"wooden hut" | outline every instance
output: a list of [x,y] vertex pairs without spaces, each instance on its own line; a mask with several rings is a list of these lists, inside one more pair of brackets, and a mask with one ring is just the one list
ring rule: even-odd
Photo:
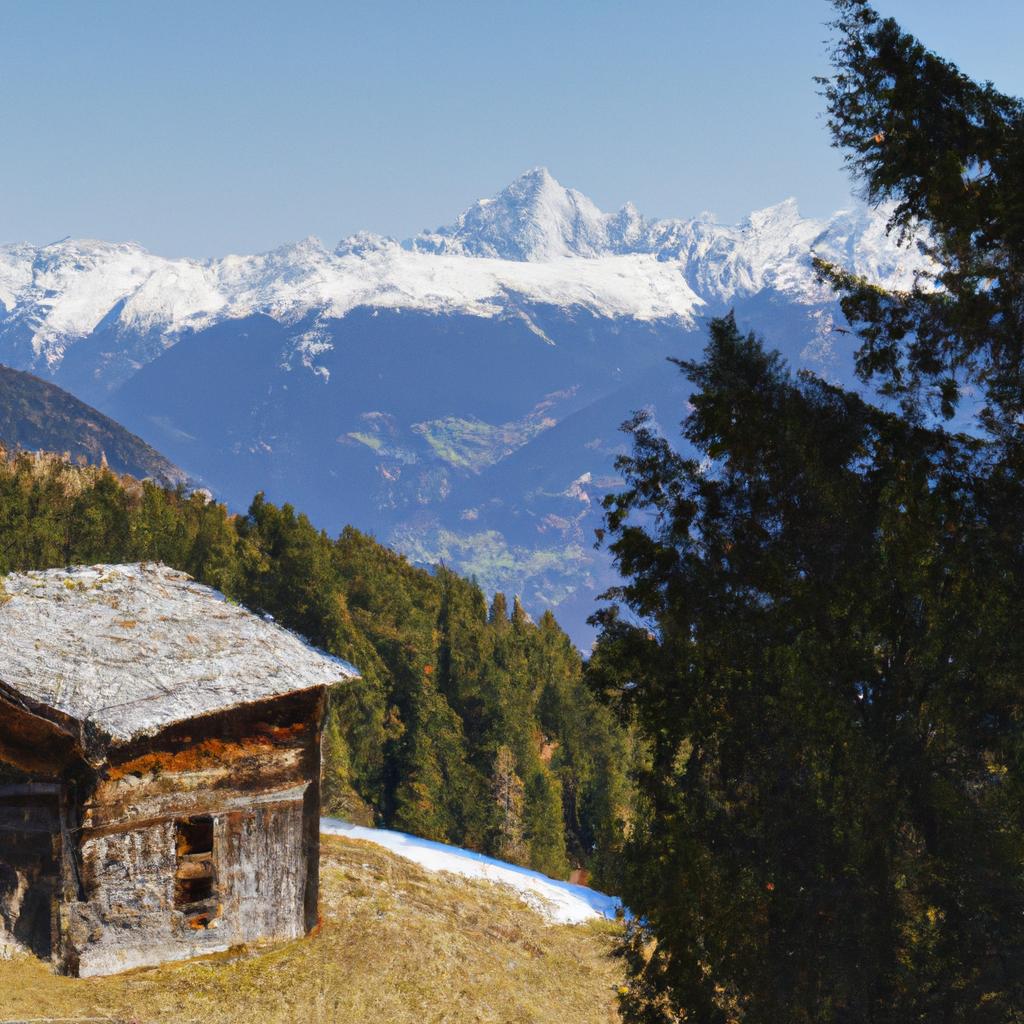
[[220,951],[258,939],[299,937],[315,925],[318,893],[320,739],[327,686],[358,675],[351,665],[315,650],[296,636],[163,565],[143,564],[67,569],[7,576],[0,584],[0,946],[18,944],[54,961],[64,973],[92,976]]

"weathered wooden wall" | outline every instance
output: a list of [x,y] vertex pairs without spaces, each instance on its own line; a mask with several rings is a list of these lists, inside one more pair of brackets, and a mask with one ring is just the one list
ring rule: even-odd
[[11,946],[26,948],[43,957],[51,956],[56,919],[56,901],[61,890],[62,858],[60,814],[65,786],[63,777],[79,762],[80,747],[76,738],[42,717],[0,685],[0,876],[0,949]]
[[82,857],[86,900],[61,905],[63,960],[67,968],[85,978],[219,951],[261,938],[292,939],[305,933],[304,895],[306,875],[303,853],[303,799],[296,799],[251,805],[245,810],[214,809],[214,857],[217,867],[215,890],[216,910],[205,926],[193,923],[193,915],[175,908],[175,824],[173,820],[123,832],[102,833],[82,842]]
[[59,890],[60,874],[57,852],[59,785],[26,781],[12,782],[7,772],[7,783],[0,782],[0,949],[9,946],[24,947],[47,959],[51,954],[55,897]]
[[[77,740],[24,708],[0,706],[4,718],[0,762],[9,766],[0,776],[0,947],[12,942],[57,959],[64,971],[88,977],[222,950],[258,939],[287,939],[302,935],[316,923],[318,888],[320,733],[325,691],[320,688],[203,717],[108,752],[107,763],[97,771],[86,766]],[[212,819],[211,853],[181,855],[181,821]],[[182,878],[212,878],[211,898],[183,907]]]
[[[261,938],[286,939],[303,935],[316,919],[318,845],[320,728],[323,694],[317,691],[266,702],[192,722],[116,752],[81,806],[81,828],[77,845],[78,897],[60,906],[60,959],[66,971],[88,977],[222,950]],[[214,900],[203,912],[175,907],[175,876],[184,870],[176,848],[181,839],[176,823],[201,816],[213,817]]]

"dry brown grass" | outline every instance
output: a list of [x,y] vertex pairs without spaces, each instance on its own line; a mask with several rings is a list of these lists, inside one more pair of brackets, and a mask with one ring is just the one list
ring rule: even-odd
[[349,1021],[373,1024],[428,1024],[432,1022],[602,1024],[617,1021],[615,989],[621,976],[621,963],[613,955],[618,928],[609,923],[580,926],[550,926],[502,887],[428,872],[371,844],[325,836],[322,855],[321,928],[316,935],[300,941],[102,979],[77,980],[55,976],[47,965],[25,956],[0,964],[0,1020],[46,1019],[219,1024],[308,1024]]

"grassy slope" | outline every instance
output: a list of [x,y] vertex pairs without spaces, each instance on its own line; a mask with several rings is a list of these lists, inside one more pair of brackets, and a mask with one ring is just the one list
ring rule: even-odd
[[373,845],[333,837],[323,840],[321,897],[322,929],[305,940],[104,979],[79,980],[56,977],[47,965],[26,957],[0,963],[0,1018],[89,1018],[122,1021],[221,1024],[285,1024],[351,1020],[385,1024],[452,1022],[593,1024],[617,1021],[615,990],[621,976],[621,964],[613,955],[617,926],[604,922],[588,926],[550,926],[507,891],[486,883],[432,874]]

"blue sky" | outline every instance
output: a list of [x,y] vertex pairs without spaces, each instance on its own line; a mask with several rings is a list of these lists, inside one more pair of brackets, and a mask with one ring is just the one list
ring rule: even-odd
[[[204,256],[261,250],[313,233],[331,243],[361,227],[400,236],[448,221],[475,198],[494,193],[521,171],[540,163],[608,209],[631,199],[649,216],[686,216],[711,209],[725,222],[794,194],[806,214],[823,215],[848,202],[849,184],[829,146],[812,77],[827,70],[824,41],[830,8],[824,0],[514,0],[366,0],[362,2],[141,0],[0,0],[0,241],[48,242],[67,235],[136,240],[160,254]],[[877,5],[975,77],[990,78],[1005,91],[1024,95],[1024,3],[1011,0],[878,0]]]

